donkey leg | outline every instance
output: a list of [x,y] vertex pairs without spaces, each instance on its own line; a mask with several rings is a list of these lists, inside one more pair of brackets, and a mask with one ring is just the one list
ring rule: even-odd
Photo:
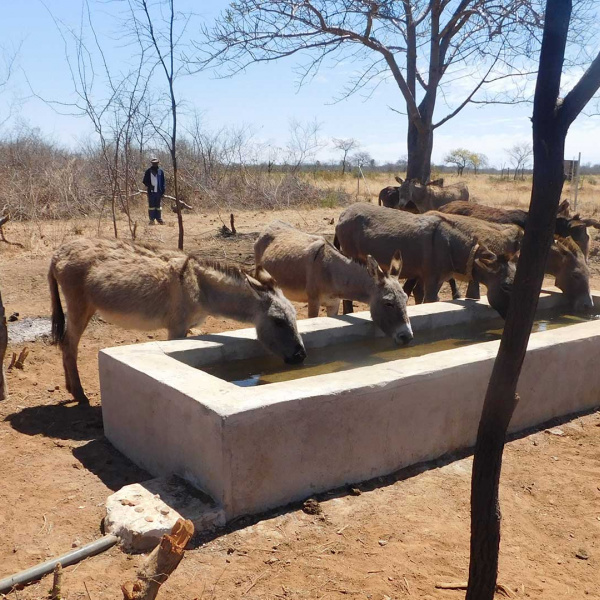
[[67,325],[62,347],[63,357],[63,364],[65,371],[65,377],[67,388],[77,402],[81,404],[89,404],[89,400],[85,394],[81,384],[77,363],[78,353],[78,345],[82,335],[94,311],[89,311],[85,312],[70,308],[68,312]]
[[319,316],[320,304],[320,298],[316,298],[312,297],[313,298],[309,298],[308,305],[308,318],[314,318]]
[[414,290],[416,285],[417,285],[419,280],[416,278],[412,278],[414,279],[407,279],[403,287],[404,292],[410,297],[411,293],[413,293]]
[[343,314],[349,314],[353,313],[353,302],[350,300],[343,300]]
[[478,282],[471,280],[468,285],[467,290],[466,296],[467,298],[476,299],[480,299],[480,287]]
[[418,279],[414,280],[413,293],[415,300],[415,304],[420,304],[424,302],[424,289],[423,282]]
[[461,294],[457,286],[456,281],[453,277],[449,281],[450,289],[451,287],[452,297],[454,300],[459,299],[461,298]]
[[328,318],[329,317],[333,317],[338,315],[340,303],[340,299],[333,299],[333,300],[326,304],[326,309]]
[[435,279],[431,279],[425,282],[424,287],[424,302],[426,303],[439,301],[439,291],[441,286],[441,282]]

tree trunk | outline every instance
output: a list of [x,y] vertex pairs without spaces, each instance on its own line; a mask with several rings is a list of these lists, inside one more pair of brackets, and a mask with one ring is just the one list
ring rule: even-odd
[[493,600],[497,575],[501,517],[498,496],[498,491],[505,435],[518,400],[516,389],[526,351],[544,275],[544,266],[553,237],[555,220],[563,184],[562,169],[567,128],[555,117],[565,45],[571,9],[571,0],[548,0],[533,114],[534,164],[533,187],[528,219],[509,309],[500,346],[487,391],[479,427],[474,459],[471,492],[471,551],[467,600]]
[[408,124],[407,147],[407,153],[408,157],[407,168],[407,179],[416,179],[423,183],[429,181],[431,170],[431,158],[433,147],[433,130],[430,125],[423,132],[409,120]]
[[1,293],[0,294],[0,401],[5,400],[8,395],[5,379],[4,362],[8,341],[8,337],[7,324],[5,314],[5,310],[3,305]]

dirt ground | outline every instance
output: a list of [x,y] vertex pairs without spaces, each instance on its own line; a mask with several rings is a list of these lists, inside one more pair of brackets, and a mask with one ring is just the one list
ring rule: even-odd
[[[464,592],[438,589],[435,583],[467,581],[469,543],[470,455],[358,485],[360,492],[343,490],[321,496],[322,515],[307,515],[296,505],[260,518],[245,518],[205,538],[195,538],[181,565],[161,590],[159,598],[196,599],[326,599],[346,598],[388,600],[401,598],[452,599],[464,597]],[[105,347],[164,337],[165,332],[128,332],[94,318],[81,341],[79,363],[83,384],[91,400],[90,408],[74,405],[65,390],[59,351],[44,341],[10,345],[9,353],[26,346],[31,350],[24,369],[8,373],[10,396],[0,407],[0,579],[100,537],[105,498],[121,486],[150,477],[110,446],[103,436],[96,352]],[[506,448],[501,493],[503,520],[499,581],[517,598],[600,598],[600,414],[593,413],[559,424],[559,431],[538,431],[510,442]],[[20,318],[50,316],[46,274],[50,253],[63,241],[77,235],[96,235],[98,222],[90,220],[30,225],[12,224],[5,228],[7,238],[25,244],[25,249],[0,244],[0,286],[8,315],[18,311]],[[202,249],[207,255],[250,265],[254,233],[273,218],[282,218],[307,231],[332,234],[340,208],[271,212],[245,211],[235,215],[240,236],[225,239],[216,235],[221,222],[216,213],[187,217],[187,248]],[[120,585],[133,577],[145,556],[128,556],[115,547],[107,552],[64,570],[64,598],[97,600],[121,598]],[[141,237],[176,247],[176,223],[172,215],[166,227],[142,228]],[[48,578],[6,596],[12,599],[46,599],[52,581]],[[238,328],[239,324],[220,318],[208,318],[201,331],[212,332]],[[593,262],[594,287],[600,288],[600,268]],[[306,317],[306,306],[298,305],[299,317]],[[111,233],[106,224],[100,233]]]

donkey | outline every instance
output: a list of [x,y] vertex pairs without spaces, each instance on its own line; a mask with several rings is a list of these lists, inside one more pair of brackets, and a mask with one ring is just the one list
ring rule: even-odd
[[[555,285],[560,288],[567,299],[571,308],[577,312],[593,308],[593,301],[590,289],[590,272],[583,253],[575,241],[570,237],[556,236],[556,241],[552,244],[545,268],[545,273],[555,277]],[[436,215],[446,219],[453,225],[460,228],[463,232],[478,236],[493,252],[514,254],[519,249],[523,234],[523,229],[515,225],[488,222],[477,218],[438,212],[431,212],[426,214]],[[479,298],[479,285],[475,282],[470,282],[466,297]]]
[[[490,222],[501,223],[512,223],[524,229],[527,223],[528,215],[527,211],[519,209],[506,209],[477,204],[472,202],[456,201],[440,207],[439,211],[448,214],[470,216]],[[587,262],[589,254],[590,237],[587,232],[588,225],[600,229],[600,222],[594,219],[583,219],[577,214],[570,216],[568,199],[560,203],[555,223],[555,234],[563,238],[571,237],[581,249]]]
[[403,180],[396,176],[397,182],[401,184],[398,191],[399,202],[397,208],[414,212],[413,206],[420,213],[424,213],[431,210],[437,210],[444,205],[450,202],[457,201],[469,201],[469,191],[467,186],[461,182],[444,187],[436,185],[437,181],[429,182],[426,184],[421,184],[417,179]]
[[555,277],[555,284],[564,294],[573,310],[577,312],[585,311],[593,308],[594,304],[590,288],[590,271],[583,253],[577,243],[570,237],[565,238],[557,236],[550,249],[544,272]]
[[373,321],[385,334],[393,338],[397,344],[405,344],[414,338],[406,308],[408,298],[398,280],[402,265],[400,253],[396,252],[390,262],[389,272],[384,272],[370,255],[366,257],[365,265],[344,256],[322,236],[304,233],[281,221],[275,221],[266,227],[260,235],[254,247],[256,265],[260,264],[273,274],[287,297],[298,302],[308,302],[308,318],[318,316],[320,305],[325,305],[328,317],[337,315],[341,298],[368,303]]
[[[427,215],[435,215],[457,228],[467,235],[477,239],[498,256],[503,256],[510,260],[515,260],[520,248],[523,235],[523,231],[519,226],[509,223],[498,223],[485,221],[477,218],[453,214],[446,214],[441,211],[428,211]],[[476,299],[480,299],[479,284],[472,280],[468,284],[466,297]],[[449,279],[453,299],[459,299],[460,295],[454,279]]]
[[[148,330],[167,327],[169,339],[185,337],[189,328],[200,323],[209,313],[255,324],[258,338],[268,350],[280,356],[288,363],[301,363],[307,355],[296,325],[295,310],[276,285],[275,280],[262,268],[258,268],[253,278],[238,268],[201,259],[198,255],[161,249],[150,245],[129,243],[117,240],[80,238],[63,244],[53,255],[48,275],[52,304],[52,330],[54,342],[61,344],[67,389],[79,403],[89,403],[80,382],[77,365],[78,343],[93,313],[99,312],[109,321],[126,328]],[[64,295],[68,316],[66,327],[59,292],[59,285]]]
[[[396,176],[395,178],[397,182],[401,184],[400,186],[388,186],[382,189],[379,194],[378,201],[379,206],[383,206],[389,208],[399,208],[401,199],[400,194],[401,187],[403,183],[402,179]],[[418,209],[414,203],[410,202],[403,203],[402,210],[409,212],[418,213],[423,212]],[[444,185],[444,179],[441,178],[436,180],[428,182],[426,186],[436,186],[442,188]]]
[[420,280],[424,287],[424,302],[438,301],[439,290],[443,282],[453,277],[481,282],[487,286],[489,303],[504,317],[507,313],[515,270],[514,264],[508,257],[496,255],[472,237],[467,235],[438,216],[432,215],[416,215],[365,204],[354,204],[343,211],[338,220],[334,244],[348,256],[365,258],[369,253],[382,265],[389,265],[395,250],[400,249],[403,259],[400,277]]

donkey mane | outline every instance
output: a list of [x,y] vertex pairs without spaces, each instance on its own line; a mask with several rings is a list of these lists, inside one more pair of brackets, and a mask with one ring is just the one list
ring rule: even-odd
[[235,280],[239,282],[245,282],[247,274],[241,267],[230,263],[222,263],[216,260],[212,259],[201,258],[198,253],[189,253],[189,259],[193,259],[195,263],[201,267],[211,270]]
[[316,254],[315,261],[318,256],[324,249],[326,245],[330,247],[335,253],[347,259],[350,259],[351,262],[361,266],[362,267],[367,268],[367,262],[365,258],[357,256],[358,257],[350,257],[344,254],[340,249],[336,248],[334,244],[326,240],[326,242],[319,250]]
[[185,272],[188,263],[192,260],[199,266],[219,273],[239,282],[246,282],[246,274],[244,270],[238,266],[230,263],[223,263],[213,259],[209,259],[202,257],[199,251],[187,252],[176,250],[169,250],[153,242],[137,242],[123,241],[122,243],[128,246],[135,252],[145,254],[144,250],[148,251],[157,257],[163,260],[168,261],[175,253],[187,257],[181,269],[181,275]]

